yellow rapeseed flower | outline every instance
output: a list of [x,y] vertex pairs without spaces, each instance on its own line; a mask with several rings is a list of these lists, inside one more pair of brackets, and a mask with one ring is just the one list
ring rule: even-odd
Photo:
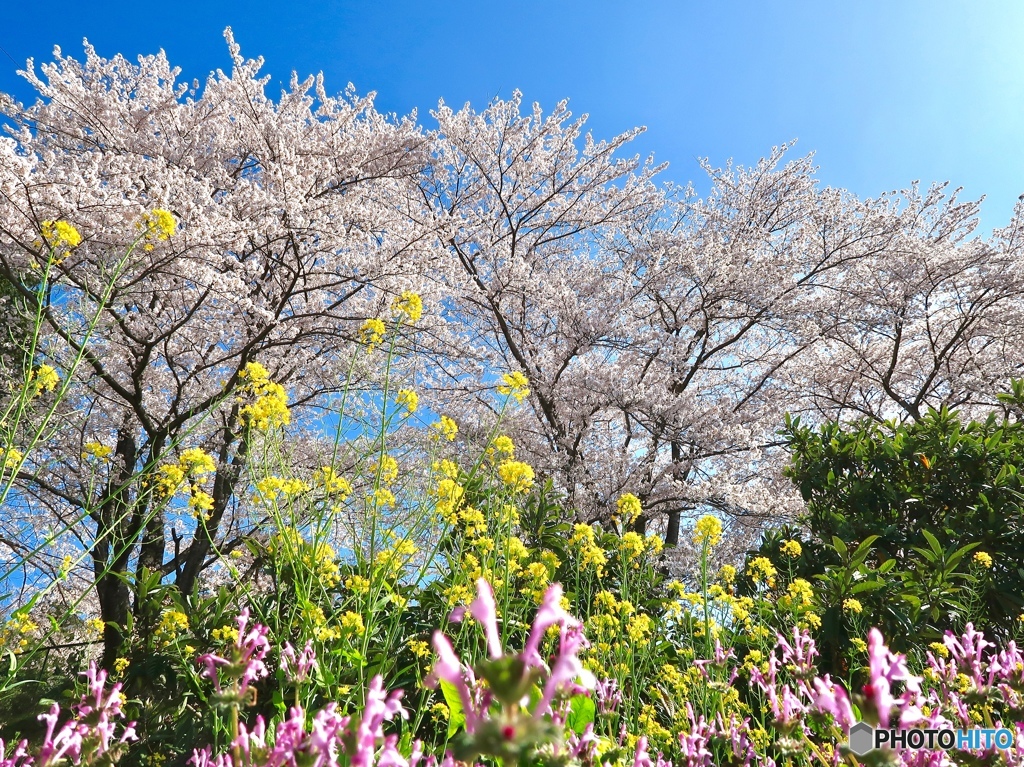
[[84,622],[87,630],[97,635],[102,635],[105,629],[105,622],[100,618],[90,618]]
[[366,344],[368,353],[372,353],[375,348],[383,341],[386,330],[384,322],[376,318],[371,318],[364,321],[359,332],[362,343]]
[[766,583],[769,588],[774,588],[777,571],[768,558],[764,557],[756,557],[748,564],[747,573],[756,583]]
[[310,490],[311,486],[302,480],[295,478],[285,478],[270,476],[260,480],[256,484],[257,490],[266,501],[274,502],[280,493],[287,498],[295,497]]
[[185,478],[186,474],[180,465],[176,463],[174,464],[165,464],[159,467],[157,471],[157,476],[154,483],[156,488],[157,494],[162,498],[169,498],[175,495]]
[[259,430],[265,430],[273,426],[282,426],[290,423],[290,412],[287,405],[287,395],[283,387],[270,379],[269,373],[264,366],[257,362],[249,362],[239,375],[243,382],[240,388],[240,395],[251,397],[252,401],[239,409],[239,415],[245,424]]
[[230,625],[225,625],[219,628],[216,628],[211,631],[211,635],[214,640],[228,644],[237,642],[239,637],[238,628]]
[[394,507],[396,500],[394,494],[386,488],[378,488],[370,494],[366,496],[366,500],[374,507]]
[[843,601],[843,610],[848,613],[855,614],[861,614],[863,611],[863,607],[860,601],[854,598],[848,598]]
[[785,597],[779,600],[780,605],[785,608],[789,608],[798,610],[812,606],[814,597],[813,588],[807,580],[800,578],[796,578],[787,586],[787,593]]
[[621,551],[625,554],[627,559],[633,559],[638,557],[644,552],[645,546],[643,537],[633,531],[629,531],[622,535],[618,544]]
[[214,498],[206,492],[200,490],[192,492],[189,501],[189,506],[197,511],[211,511],[214,507]]
[[985,569],[990,569],[993,565],[993,559],[989,554],[983,551],[977,551],[973,557],[973,561]]
[[375,462],[370,465],[370,469],[371,473],[379,475],[380,481],[388,485],[397,479],[399,472],[399,467],[396,459],[389,455],[384,454],[379,461]]
[[785,555],[791,558],[799,558],[802,554],[802,546],[797,540],[787,540],[782,543],[779,550]]
[[617,515],[624,518],[631,524],[642,514],[642,508],[640,500],[633,494],[629,493],[625,493],[616,501],[616,509]]
[[423,309],[422,299],[418,294],[412,291],[404,291],[400,297],[396,298],[392,305],[392,309],[397,313],[407,315],[409,323],[414,323],[418,322],[422,315]]
[[709,548],[717,545],[720,541],[722,533],[722,524],[717,518],[711,515],[705,515],[695,524],[693,535],[693,541],[696,546],[702,547],[706,544]]
[[102,460],[108,457],[114,451],[109,447],[94,441],[85,443],[82,455],[83,458],[93,457]]
[[190,448],[183,451],[179,459],[179,464],[186,473],[197,477],[216,472],[216,463],[213,457],[199,448]]
[[160,620],[155,633],[155,637],[161,646],[165,646],[170,643],[179,635],[188,630],[190,626],[188,616],[184,613],[175,609],[167,609],[162,612]]
[[929,644],[929,648],[939,657],[948,658],[950,654],[949,649],[941,642],[933,642]]
[[24,454],[13,447],[5,449],[0,447],[0,469],[13,471],[19,466],[24,459]]
[[370,589],[371,584],[368,578],[358,575],[350,575],[345,581],[345,587],[355,594],[366,594]]
[[54,249],[64,246],[70,249],[76,247],[81,243],[82,239],[81,235],[73,225],[65,221],[42,221],[42,234],[44,239],[49,246]]
[[570,547],[580,556],[580,566],[585,567],[593,567],[598,576],[602,576],[604,567],[607,563],[607,556],[603,549],[597,544],[594,529],[589,525],[578,523],[574,525],[573,532],[569,539]]
[[626,628],[629,638],[634,642],[644,642],[649,639],[653,631],[654,625],[652,620],[648,614],[638,614],[631,617],[628,622]]
[[432,424],[431,427],[435,432],[431,438],[435,440],[443,438],[450,442],[455,440],[458,433],[458,427],[455,421],[448,416],[442,415],[439,421]]
[[32,395],[33,397],[41,395],[44,391],[53,392],[60,381],[60,377],[52,366],[44,364],[39,366],[36,370],[30,372],[28,379],[34,389]]
[[494,439],[491,445],[494,454],[503,455],[509,458],[514,458],[515,446],[511,438],[506,435],[497,435]]
[[498,466],[498,473],[503,482],[511,489],[516,492],[522,492],[530,490],[533,486],[535,477],[534,469],[526,463],[520,461],[508,460]]
[[416,392],[411,389],[400,389],[396,397],[396,404],[400,406],[404,406],[410,414],[415,412],[418,406],[418,396]]
[[[165,241],[175,234],[176,228],[176,221],[172,213],[164,209],[154,209],[153,211],[143,214],[141,222],[136,226],[143,233],[143,237],[147,240],[155,239],[159,241]],[[154,250],[151,244],[143,248],[148,251]]]
[[321,485],[328,494],[338,496],[339,500],[344,501],[354,491],[349,481],[336,473],[333,467],[329,466],[323,466],[320,470],[315,473],[315,479],[317,483]]
[[497,387],[497,391],[501,394],[507,396],[512,396],[517,402],[521,402],[529,395],[528,380],[524,374],[518,371],[513,371],[502,376],[502,383]]
[[433,654],[429,644],[422,640],[412,638],[407,641],[407,645],[415,657],[420,658],[428,658]]

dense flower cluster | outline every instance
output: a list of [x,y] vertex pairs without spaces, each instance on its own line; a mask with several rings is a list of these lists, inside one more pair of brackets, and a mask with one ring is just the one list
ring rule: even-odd
[[240,389],[240,400],[250,400],[239,409],[239,415],[245,423],[259,430],[265,430],[273,426],[289,425],[291,417],[287,403],[288,399],[283,386],[271,380],[269,373],[264,366],[256,362],[249,362],[238,376],[244,381]]
[[6,754],[4,742],[0,739],[0,767],[56,767],[66,762],[87,765],[116,763],[124,753],[129,743],[137,739],[133,722],[125,723],[118,737],[118,720],[123,719],[122,706],[124,702],[120,683],[114,684],[109,691],[105,689],[108,672],[96,668],[94,661],[85,673],[87,692],[72,708],[73,717],[57,728],[61,708],[54,702],[48,712],[38,717],[47,724],[45,734],[35,756],[29,755],[27,741],[18,742],[12,754]]

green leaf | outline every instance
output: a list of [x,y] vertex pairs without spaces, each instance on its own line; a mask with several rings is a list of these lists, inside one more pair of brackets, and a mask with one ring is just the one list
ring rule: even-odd
[[591,697],[584,695],[574,695],[570,701],[570,711],[566,722],[569,728],[578,735],[582,735],[587,726],[594,723],[596,716],[596,705]]
[[279,715],[285,715],[287,708],[282,691],[279,689],[275,689],[272,698],[272,702]]
[[866,591],[872,591],[880,588],[884,588],[886,584],[880,581],[864,581],[856,584],[851,588],[851,593],[854,594],[862,593]]
[[449,710],[449,721],[447,738],[450,738],[462,728],[465,726],[466,719],[458,689],[452,684],[444,680],[439,680],[439,684],[444,698]]
[[926,529],[922,527],[921,532],[926,539],[930,547],[937,557],[941,557],[943,552],[942,546],[934,535]]

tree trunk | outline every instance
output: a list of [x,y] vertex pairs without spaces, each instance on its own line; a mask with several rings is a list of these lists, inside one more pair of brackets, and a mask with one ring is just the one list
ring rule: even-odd
[[110,671],[120,652],[127,629],[131,597],[127,581],[127,568],[141,524],[140,516],[132,511],[129,484],[134,474],[138,455],[135,439],[126,426],[119,430],[115,452],[120,460],[120,467],[116,477],[112,477],[108,483],[104,501],[98,510],[96,539],[91,551],[95,577],[95,586],[100,606],[101,618],[104,622],[102,666]]

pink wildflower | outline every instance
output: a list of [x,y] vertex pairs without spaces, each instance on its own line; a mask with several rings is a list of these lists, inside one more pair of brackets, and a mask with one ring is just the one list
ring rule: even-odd
[[307,640],[305,647],[301,653],[297,653],[293,646],[286,641],[281,652],[281,667],[286,677],[292,682],[298,684],[307,680],[316,663],[316,655],[311,640]]
[[842,728],[844,733],[848,733],[850,728],[856,721],[853,710],[846,692],[842,687],[837,685],[830,679],[828,674],[821,678],[815,678],[813,683],[815,690],[813,701],[818,710],[832,714],[836,721]]
[[521,656],[526,664],[532,666],[544,666],[543,660],[539,654],[539,647],[547,629],[554,625],[570,626],[582,624],[561,607],[562,587],[556,583],[549,586],[543,597],[541,605],[536,615],[527,643]]
[[497,626],[496,613],[496,607],[492,588],[485,579],[479,578],[476,583],[477,589],[477,598],[472,603],[469,608],[472,615],[485,629],[490,658],[495,659],[503,655]]
[[464,677],[463,668],[450,642],[441,631],[435,631],[433,637],[433,644],[438,657],[433,669],[431,677],[435,679],[442,680],[454,686],[458,692],[466,719],[466,730],[470,733],[474,732],[477,720],[473,699]]

